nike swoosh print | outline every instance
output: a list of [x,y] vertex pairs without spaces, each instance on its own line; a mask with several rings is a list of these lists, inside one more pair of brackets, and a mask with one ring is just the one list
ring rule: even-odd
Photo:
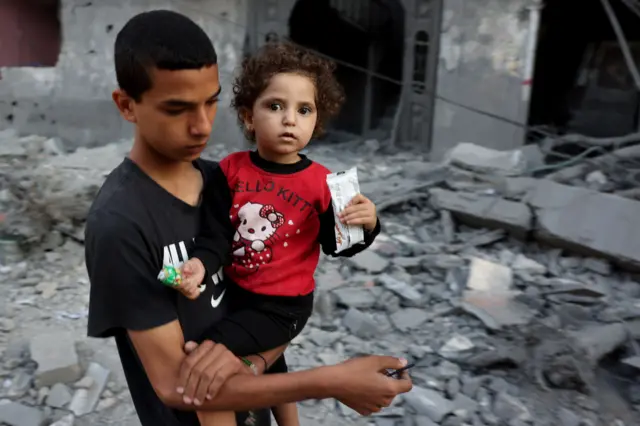
[[226,288],[220,295],[217,299],[214,295],[212,295],[211,300],[211,305],[213,308],[217,308],[220,304],[226,292]]

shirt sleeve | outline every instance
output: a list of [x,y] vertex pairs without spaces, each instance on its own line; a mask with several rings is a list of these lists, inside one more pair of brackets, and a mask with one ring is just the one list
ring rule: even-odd
[[195,241],[195,248],[192,256],[201,260],[209,276],[215,274],[223,266],[229,263],[230,259],[231,240],[233,236],[233,227],[229,216],[232,200],[231,194],[226,177],[219,166],[214,168],[206,177],[201,209],[200,229]]
[[160,326],[177,319],[176,297],[178,293],[162,284],[156,279],[161,267],[162,253],[152,253],[153,247],[136,225],[124,218],[110,214],[93,215],[88,218],[85,233],[85,259],[90,282],[90,294],[88,328],[88,335],[92,337],[110,337],[119,329],[136,330],[146,330]]
[[318,239],[325,254],[334,257],[351,257],[367,249],[374,241],[381,230],[381,226],[379,218],[374,229],[371,231],[364,230],[364,241],[340,252],[336,253],[337,247],[335,239],[335,218],[334,214],[333,203],[329,201],[327,210],[319,215],[320,223],[320,230]]

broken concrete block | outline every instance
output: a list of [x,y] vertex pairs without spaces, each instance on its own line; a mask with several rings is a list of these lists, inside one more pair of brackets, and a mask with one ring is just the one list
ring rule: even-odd
[[494,292],[492,291],[504,291],[510,289],[512,285],[513,275],[512,270],[508,267],[479,258],[474,257],[471,261],[469,275],[467,281],[467,288],[470,290]]
[[96,148],[86,149],[81,148],[69,155],[52,157],[38,167],[32,172],[33,186],[32,190],[37,191],[34,195],[45,209],[47,214],[56,221],[77,220],[84,220],[97,191],[102,184],[107,174],[121,162],[131,148],[131,141],[116,143]]
[[41,426],[44,420],[44,415],[40,409],[33,407],[26,406],[16,402],[11,402],[6,400],[4,401],[0,401],[0,424],[6,424],[10,426]]
[[469,143],[459,143],[448,153],[448,159],[450,164],[470,171],[492,175],[513,176],[520,175],[525,171],[527,166],[526,159],[521,150],[501,151]]
[[65,385],[60,383],[56,383],[51,389],[47,397],[46,402],[48,406],[55,408],[63,408],[71,401],[72,397],[70,389]]
[[431,203],[435,208],[451,211],[459,221],[474,226],[505,229],[517,236],[523,236],[531,230],[532,224],[532,216],[529,207],[525,204],[506,200],[498,196],[469,193],[458,193],[437,188],[430,189]]
[[50,426],[72,426],[74,425],[74,421],[75,419],[73,414],[68,414],[57,421],[51,424]]
[[374,337],[379,333],[379,329],[378,325],[370,315],[362,312],[355,308],[350,308],[347,312],[343,319],[343,322],[346,328],[353,334],[363,339],[368,339]]
[[350,258],[349,257],[349,262],[355,267],[359,269],[364,270],[370,273],[379,273],[383,271],[389,265],[389,261],[371,250],[366,250]]
[[406,331],[417,328],[429,318],[429,314],[424,309],[412,308],[405,308],[396,312],[390,316],[391,323],[398,329],[402,331]]
[[383,285],[387,289],[395,293],[403,299],[408,301],[417,302],[422,299],[422,295],[410,284],[406,282],[397,279],[388,274],[384,274],[377,277],[376,281]]
[[85,383],[90,383],[89,388],[80,388],[76,391],[68,408],[77,416],[81,416],[89,413],[94,410],[107,383],[110,372],[99,364],[95,363],[91,363],[88,368],[85,377],[91,378],[91,380],[85,380]]
[[535,211],[537,220],[535,232],[538,238],[560,247],[584,252],[611,259],[623,266],[640,268],[640,229],[637,225],[637,221],[640,216],[640,202],[610,194],[602,193],[583,188],[567,186],[547,180],[540,180],[527,197],[527,201]]
[[37,336],[31,340],[30,347],[31,357],[38,365],[35,377],[35,384],[37,388],[47,386],[51,386],[57,383],[72,383],[79,379],[81,375],[81,370],[75,346],[75,339],[71,333],[56,333]]
[[541,275],[546,274],[547,270],[546,266],[545,266],[540,263],[521,254],[518,254],[512,263],[511,267],[518,272],[522,272],[533,275]]
[[405,402],[415,410],[417,414],[426,416],[434,422],[440,422],[444,417],[452,412],[456,408],[452,401],[448,400],[434,390],[424,388],[414,385],[412,390],[404,395]]
[[505,326],[516,325],[524,325],[529,323],[535,314],[532,310],[514,298],[521,292],[511,290],[490,292],[486,291],[477,291],[471,290],[464,293],[461,307],[469,313],[475,316],[483,322],[487,328],[494,330],[498,330]]

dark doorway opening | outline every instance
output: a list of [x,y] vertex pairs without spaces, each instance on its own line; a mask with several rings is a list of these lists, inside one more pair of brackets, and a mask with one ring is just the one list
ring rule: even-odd
[[0,46],[0,67],[53,67],[57,63],[61,47],[61,26],[59,18],[60,5],[58,0],[2,0],[0,4]]
[[[547,0],[542,11],[529,117],[529,126],[547,126],[561,133],[577,133],[595,137],[610,137],[624,135],[638,130],[638,123],[640,95],[625,61],[610,20],[600,0]],[[636,64],[640,65],[640,16],[634,13],[620,0],[609,0],[629,44]]]
[[[387,133],[392,125],[394,113],[400,98],[401,86],[395,82],[401,81],[404,49],[404,10],[401,4],[396,0],[297,0],[289,19],[289,36],[292,41],[335,59],[338,64],[336,76],[345,89],[346,101],[340,115],[332,122],[329,130],[365,136],[376,135],[381,132]],[[386,78],[371,77],[362,69],[367,69]]]

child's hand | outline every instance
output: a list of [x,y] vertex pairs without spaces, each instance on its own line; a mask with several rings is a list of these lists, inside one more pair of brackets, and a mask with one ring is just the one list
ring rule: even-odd
[[182,282],[178,289],[183,295],[192,300],[197,298],[200,294],[199,287],[204,278],[205,272],[205,268],[201,261],[195,257],[185,262],[182,268]]
[[377,222],[377,218],[376,207],[374,203],[362,194],[357,194],[347,205],[347,206],[339,215],[342,222],[347,225],[361,225],[368,231],[372,231],[375,229]]

